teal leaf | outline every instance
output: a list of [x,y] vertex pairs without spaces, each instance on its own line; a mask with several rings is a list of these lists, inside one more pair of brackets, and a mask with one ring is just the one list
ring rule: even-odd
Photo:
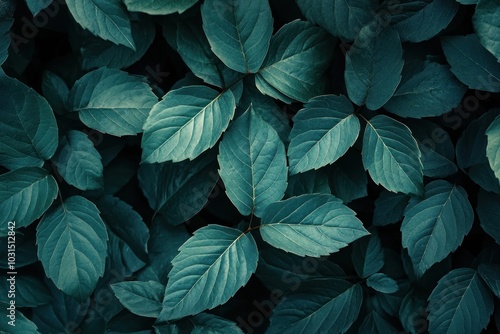
[[198,0],[123,0],[123,2],[126,6],[129,11],[134,12],[141,12],[146,13],[152,15],[163,15],[177,13],[181,13],[185,11],[194,5]]
[[65,181],[79,189],[84,190],[100,189],[103,185],[103,167],[100,154],[95,148],[93,142],[89,139],[87,135],[80,131],[72,130],[61,138],[58,150],[52,160],[58,171]]
[[201,313],[192,317],[188,317],[170,324],[166,325],[155,326],[155,333],[160,334],[180,334],[184,333],[201,334],[242,334],[243,332],[241,328],[233,322],[210,313]]
[[294,124],[290,134],[290,142],[288,150],[288,154],[290,166],[290,173],[293,174],[319,168],[325,166],[334,162],[346,153],[349,148],[354,144],[358,137],[360,129],[359,119],[354,114],[354,109],[350,101],[345,96],[325,95],[311,99],[294,117],[293,120]]
[[386,190],[383,190],[375,201],[375,206],[373,218],[373,226],[385,226],[390,224],[394,224],[403,219],[403,215],[404,211],[407,206],[411,196],[401,193],[393,193]]
[[73,196],[66,199],[63,204],[59,205],[44,216],[37,228],[38,256],[45,270],[46,275],[54,281],[55,285],[65,293],[80,301],[84,301],[93,291],[99,278],[104,274],[107,245],[106,246],[107,236],[106,228],[97,208],[93,203],[80,196]]
[[[375,110],[379,109],[391,98],[402,78],[401,73],[404,65],[403,56],[403,50],[399,36],[396,30],[389,26],[381,31],[377,35],[373,36],[374,24],[370,24],[362,28],[353,44],[346,55],[345,78],[347,93],[350,99],[356,104],[360,106],[365,105],[368,109]],[[391,53],[386,51],[391,49]]]
[[472,20],[474,28],[483,46],[496,57],[500,63],[500,23],[498,20],[498,14],[500,10],[500,4],[494,0],[478,0]]
[[442,38],[441,42],[447,61],[451,66],[451,70],[459,80],[470,88],[475,89],[493,92],[500,92],[500,65],[492,54],[482,46],[477,35],[472,34],[464,36],[447,36]]
[[495,240],[497,244],[500,244],[500,226],[497,224],[500,220],[500,195],[481,190],[478,194],[477,205],[476,209],[482,229]]
[[220,175],[226,187],[226,192],[229,198],[241,214],[246,215],[254,214],[260,218],[268,205],[281,199],[287,187],[287,172],[285,148],[274,129],[262,119],[250,108],[234,122],[224,135],[219,147],[218,159],[220,167]]
[[65,112],[66,104],[69,93],[69,89],[67,85],[63,79],[54,73],[46,70],[43,74],[42,83],[42,92],[44,96],[51,106],[54,111],[59,114],[63,114]]
[[156,104],[151,111],[144,125],[144,134],[142,140],[142,161],[148,163],[171,161],[176,162],[188,159],[192,160],[208,149],[214,146],[233,118],[236,105],[233,93],[229,90],[220,94],[211,88],[203,86],[189,86],[170,91],[164,96],[162,101]]
[[26,3],[33,16],[35,16],[45,9],[46,8],[52,3],[52,0],[26,0]]
[[300,256],[310,256],[317,257],[335,252],[365,235],[369,234],[355,215],[355,213],[334,196],[326,194],[307,194],[273,203],[268,206],[262,217],[262,224],[260,230],[263,240],[275,247]]
[[479,273],[490,289],[499,299],[500,297],[500,265],[496,264],[488,264],[484,263],[479,265],[478,269]]
[[313,97],[322,94],[324,90],[323,75],[333,58],[334,41],[326,31],[307,22],[297,20],[284,25],[271,39],[268,54],[261,69],[255,77],[257,88],[263,93],[287,103],[295,100],[306,102]]
[[378,272],[384,265],[384,253],[379,235],[376,229],[369,229],[370,235],[364,237],[353,243],[352,253],[351,257],[353,266],[358,276],[362,278],[366,278]]
[[345,203],[348,203],[354,200],[368,196],[368,180],[366,172],[363,166],[362,159],[359,151],[349,150],[345,155],[334,163],[330,169],[329,182],[332,194],[340,199]]
[[27,226],[42,216],[52,203],[58,194],[58,186],[55,180],[46,170],[34,167],[27,167],[19,169],[0,175],[0,212],[2,212],[0,219],[0,235],[7,235],[8,227],[8,222],[16,222],[16,228]]
[[414,69],[409,66],[403,70],[403,76],[401,82],[393,96],[384,106],[386,110],[396,115],[403,117],[418,118],[440,116],[450,111],[461,103],[462,98],[466,91],[466,87],[459,82],[453,75],[447,66],[432,62],[428,62],[421,68]]
[[258,258],[258,251],[257,246],[251,234],[245,234],[236,229],[215,225],[209,225],[196,231],[193,236],[180,247],[179,254],[172,260],[173,268],[169,275],[169,280],[165,292],[162,309],[159,320],[170,320],[196,314],[224,303],[234,295],[238,289],[247,283],[250,277],[256,270]]
[[270,326],[266,333],[272,334],[285,332],[290,334],[309,333],[345,333],[351,326],[358,316],[361,306],[363,298],[362,288],[358,285],[353,285],[349,282],[337,279],[317,279],[307,282],[303,282],[299,288],[292,293],[287,295],[282,302],[275,307],[270,319]]
[[425,197],[415,205],[405,212],[405,217],[401,226],[403,248],[407,248],[417,276],[421,276],[434,264],[446,258],[449,253],[456,250],[472,227],[474,214],[465,189],[443,180],[438,180],[430,183],[426,186]]
[[374,0],[348,0],[344,1],[314,0],[297,0],[297,3],[302,12],[309,22],[317,24],[325,29],[331,34],[347,40],[354,40],[360,31],[366,24],[374,19],[374,14],[378,6],[378,2]]
[[[8,57],[9,51],[8,53],[9,47],[11,42],[10,31],[14,22],[13,18],[5,17],[1,17],[0,20],[0,66],[4,63]],[[0,67],[0,76],[3,72]]]
[[[15,278],[15,284],[16,287],[15,292],[15,297],[16,307],[35,307],[49,303],[52,301],[52,297],[48,288],[42,281],[32,276],[27,276],[23,275]],[[9,276],[2,276],[1,284],[3,291],[9,291],[11,281],[8,281]],[[6,292],[3,296],[0,296],[0,302],[7,304],[10,302]]]
[[160,164],[144,164],[140,165],[138,173],[139,182],[141,189],[145,195],[152,209],[163,216],[169,225],[177,225],[188,221],[206,205],[210,194],[219,179],[217,172],[217,166],[214,154],[207,152],[208,154],[203,155],[192,161],[185,161],[178,163],[168,162]]
[[378,115],[367,122],[363,140],[362,155],[364,167],[369,173],[374,182],[383,186],[389,191],[420,195],[423,191],[423,168],[421,160],[421,153],[415,140],[409,128],[403,124],[385,115]]
[[483,189],[487,191],[497,193],[495,194],[500,194],[500,184],[497,179],[488,162],[484,163],[476,164],[468,169],[468,176],[477,184]]
[[[31,234],[24,234],[16,233],[16,267],[19,268],[32,264],[38,261],[35,236]],[[9,269],[8,260],[8,252],[4,252],[0,259],[0,268],[5,269]],[[3,249],[7,249],[8,245],[8,237],[6,236],[0,238],[0,247],[3,247]]]
[[235,0],[206,0],[201,7],[201,12],[203,20],[203,28],[210,44],[212,51],[230,68],[241,73],[254,73],[259,70],[266,56],[273,29],[273,19],[268,0],[257,0],[244,2]]
[[93,34],[105,40],[111,41],[116,44],[120,44],[135,50],[135,45],[131,31],[131,24],[128,12],[123,4],[121,0],[67,0],[66,3],[71,14],[76,22],[83,28],[88,30]]
[[140,133],[151,109],[158,101],[148,84],[141,78],[116,69],[101,68],[85,75],[77,81],[71,90],[68,101],[70,110],[79,112],[80,119],[84,124],[93,129],[116,136],[133,135]]
[[486,153],[490,166],[494,173],[500,184],[500,116],[497,116],[496,118],[490,125],[486,131],[487,138],[487,142]]
[[58,129],[54,115],[50,106],[47,101],[32,89],[15,79],[0,75],[0,99],[2,103],[2,111],[0,115],[0,165],[12,170],[23,167],[41,167],[45,161],[52,157],[57,148],[58,142]]
[[320,169],[318,170],[312,170],[304,173],[300,173],[290,176],[288,180],[288,186],[285,193],[287,197],[299,196],[303,194],[322,193],[327,194],[331,194],[329,183],[329,175],[325,169]]
[[428,299],[429,303],[428,309],[429,313],[429,333],[465,333],[479,333],[487,327],[494,308],[493,298],[488,288],[482,280],[476,270],[468,268],[459,268],[450,272],[441,278]]
[[405,296],[401,304],[399,311],[399,318],[403,327],[408,333],[413,334],[417,334],[421,333],[428,325],[426,317],[426,309],[427,303],[425,299],[420,291],[413,290]]
[[[16,331],[19,331],[19,333],[40,333],[37,326],[20,311],[16,309],[15,327]],[[9,323],[10,319],[9,317],[10,313],[6,305],[1,305],[1,309],[0,316],[5,321],[0,322],[0,332],[7,333],[11,333],[13,327]]]
[[162,302],[165,290],[165,287],[160,283],[152,281],[143,282],[139,281],[128,281],[111,284],[111,287],[116,296],[125,307],[133,313],[144,317],[157,318],[159,315],[162,308]]
[[399,289],[397,282],[393,279],[383,273],[375,273],[369,277],[366,281],[367,286],[381,293],[387,294],[396,293]]
[[387,320],[375,311],[371,311],[368,315],[365,316],[363,321],[359,328],[359,333],[382,334],[397,334],[401,332],[392,326],[393,325]]

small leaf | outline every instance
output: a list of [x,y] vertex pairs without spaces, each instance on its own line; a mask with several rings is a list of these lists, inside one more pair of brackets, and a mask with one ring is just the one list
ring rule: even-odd
[[52,3],[52,0],[26,0],[26,3],[34,17],[46,8]]
[[403,327],[408,333],[413,334],[418,334],[422,332],[424,328],[428,328],[428,323],[426,317],[426,309],[427,303],[424,297],[418,291],[412,290],[403,300],[401,306],[399,310],[399,318]]
[[334,196],[326,194],[307,194],[273,203],[268,206],[262,217],[262,224],[260,230],[263,239],[273,246],[300,256],[310,256],[317,257],[336,252],[350,243],[369,233],[364,228],[361,222],[355,217],[355,213]]
[[396,293],[399,289],[397,282],[385,274],[381,273],[376,273],[367,278],[366,282],[368,287],[370,287],[377,291],[386,294]]
[[125,307],[133,313],[144,317],[157,318],[159,315],[162,308],[162,304],[165,288],[162,284],[152,281],[143,282],[139,281],[129,281],[127,282],[121,282],[112,284],[111,287],[116,296]]
[[479,273],[490,289],[499,299],[500,297],[500,265],[494,264],[488,264],[484,263],[479,265],[478,269]]
[[181,13],[185,11],[194,5],[198,0],[167,0],[169,1],[161,0],[123,0],[123,2],[126,6],[129,11],[134,12],[141,12],[146,13],[152,15],[164,15],[176,13]]
[[366,278],[378,272],[384,265],[384,253],[379,235],[376,229],[369,229],[371,234],[360,239],[353,243],[352,253],[351,257],[354,268],[358,276],[362,278]]
[[487,141],[486,154],[491,168],[494,172],[500,184],[500,116],[497,116],[495,120],[491,123],[487,130],[486,129]]
[[403,219],[403,214],[406,207],[410,198],[408,195],[400,193],[393,193],[386,190],[383,190],[380,195],[375,201],[375,208],[373,218],[373,226],[385,226],[390,224],[394,224]]
[[500,226],[497,224],[500,220],[500,195],[480,190],[478,195],[476,212],[477,212],[482,229],[495,240],[497,244],[500,244]]
[[62,114],[66,111],[65,110],[66,104],[69,93],[69,89],[67,85],[62,78],[50,71],[44,71],[42,81],[42,86],[41,88],[44,96],[50,104],[55,113]]
[[473,26],[483,46],[496,57],[500,63],[500,40],[498,36],[500,36],[500,23],[498,20],[498,15],[500,8],[500,4],[494,0],[479,0],[477,3],[474,14],[472,18]]

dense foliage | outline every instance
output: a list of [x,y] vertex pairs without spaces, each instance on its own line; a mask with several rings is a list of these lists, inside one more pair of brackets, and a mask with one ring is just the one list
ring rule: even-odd
[[392,333],[469,334],[500,331],[500,1],[494,0],[16,0],[0,0],[0,234],[2,278],[0,333]]

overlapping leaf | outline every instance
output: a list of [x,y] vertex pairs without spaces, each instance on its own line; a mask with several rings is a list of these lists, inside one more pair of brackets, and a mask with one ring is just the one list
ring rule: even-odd
[[385,274],[383,273],[376,273],[367,278],[366,282],[368,287],[370,287],[377,291],[381,293],[387,294],[396,293],[399,289],[397,282]]
[[380,195],[375,201],[375,208],[373,218],[373,226],[383,226],[395,223],[402,220],[404,211],[407,206],[411,196],[401,193],[393,193],[386,190],[383,190]]
[[496,57],[499,62],[500,60],[500,22],[498,21],[498,17],[500,10],[500,4],[494,0],[478,0],[472,20],[474,28],[483,46]]
[[351,259],[354,267],[358,276],[362,278],[366,278],[378,272],[384,265],[384,253],[379,235],[376,229],[369,229],[371,234],[360,239],[353,244]]
[[476,210],[479,218],[480,224],[484,231],[489,235],[495,240],[497,244],[500,244],[500,226],[498,226],[498,221],[500,221],[500,195],[488,192],[481,190],[478,195],[477,204]]
[[123,0],[123,2],[126,6],[129,11],[136,12],[143,12],[152,15],[163,15],[175,13],[181,13],[185,11],[194,5],[198,0]]
[[494,173],[500,184],[500,116],[497,116],[496,118],[490,125],[486,131],[487,138],[486,155],[488,159],[490,166]]
[[128,282],[123,282],[112,284],[111,287],[113,291],[122,304],[133,313],[145,317],[157,318],[162,308],[162,304],[165,288],[162,284],[152,281],[135,281],[137,282],[130,281]]
[[358,151],[349,150],[345,155],[333,164],[330,170],[329,183],[332,194],[340,199],[345,203],[364,197],[368,195],[368,178],[362,162],[362,158]]

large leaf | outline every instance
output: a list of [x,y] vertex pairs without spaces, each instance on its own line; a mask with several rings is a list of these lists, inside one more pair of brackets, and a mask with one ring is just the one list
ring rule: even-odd
[[107,245],[107,235],[106,228],[97,208],[93,203],[80,196],[74,196],[67,199],[44,216],[37,229],[38,256],[45,270],[46,275],[54,281],[55,285],[65,293],[81,301],[85,300],[93,291],[99,278],[104,274]]
[[181,318],[188,315],[192,315],[224,303],[235,294],[238,289],[247,283],[250,277],[256,270],[258,258],[258,252],[256,243],[250,234],[245,234],[236,229],[215,225],[210,225],[200,229],[185,243],[181,246],[179,254],[172,260],[173,268],[169,275],[169,280],[165,292],[161,314],[159,319],[166,320]]
[[484,231],[494,239],[496,243],[500,245],[500,226],[497,224],[500,220],[500,195],[488,192],[481,190],[478,195],[476,211],[479,218],[480,224]]
[[116,69],[101,68],[87,74],[77,81],[70,92],[68,103],[71,110],[79,112],[80,120],[89,127],[102,132],[117,136],[132,135],[140,133],[151,109],[158,100],[146,82],[141,78]]
[[[401,74],[403,67],[403,51],[398,32],[391,27],[384,28],[378,35],[373,36],[373,24],[366,26],[362,29],[346,55],[345,79],[347,92],[350,99],[359,106],[363,105],[372,110],[376,110],[380,108],[392,97],[401,79]],[[386,51],[391,49],[391,53]]]
[[388,190],[394,192],[401,192],[407,194],[415,194],[420,195],[423,191],[423,168],[421,160],[421,153],[416,142],[407,126],[391,118],[384,115],[378,115],[368,121],[365,131],[363,141],[362,155],[364,167],[369,173],[374,182],[383,186]]
[[471,205],[468,200],[466,191],[462,188],[443,180],[437,180],[426,185],[425,198],[405,212],[405,217],[401,226],[403,248],[407,248],[417,276],[421,276],[434,264],[444,259],[451,252],[457,249],[472,227],[474,215]]
[[383,190],[375,201],[375,208],[373,216],[373,226],[383,226],[395,223],[403,219],[403,215],[404,211],[407,206],[411,196],[401,193],[393,193],[386,190]]
[[494,173],[500,184],[500,116],[497,116],[496,118],[490,125],[486,131],[487,138],[487,142],[486,153],[490,166]]
[[143,12],[152,15],[163,15],[175,13],[181,13],[185,11],[195,4],[199,0],[123,0],[123,2],[126,6],[129,11],[136,12]]
[[208,149],[214,146],[233,117],[236,105],[233,93],[229,90],[221,94],[211,88],[203,86],[189,86],[169,91],[158,104],[153,107],[144,125],[144,134],[142,140],[142,161],[149,163],[169,161],[177,162],[187,159],[192,160]]
[[362,278],[366,278],[378,272],[384,265],[384,253],[379,235],[377,229],[369,229],[371,234],[358,240],[353,244],[351,257],[354,268],[358,276]]
[[479,333],[488,325],[490,316],[493,312],[494,306],[492,295],[476,270],[468,268],[460,268],[452,271],[440,279],[437,285],[428,299],[429,303],[428,309],[429,313],[429,333],[433,334],[444,333],[470,334]]
[[50,159],[56,150],[58,142],[58,129],[54,115],[50,106],[44,98],[39,95],[33,90],[15,79],[10,78],[6,76],[0,76],[0,99],[2,101],[2,111],[0,114],[0,165],[10,169],[15,169],[23,167],[41,167],[45,160]]
[[8,222],[15,222],[17,228],[27,226],[40,217],[50,206],[58,194],[58,187],[54,178],[44,169],[28,167],[16,170],[0,175],[0,212],[2,212],[0,219],[0,235],[7,235],[8,227]]
[[451,70],[459,80],[469,87],[469,88],[493,92],[500,92],[500,65],[492,54],[482,46],[477,35],[472,34],[464,36],[449,36],[442,38],[441,43],[448,62],[451,66]]
[[241,73],[254,73],[258,71],[266,56],[270,40],[273,30],[273,20],[268,0],[239,1],[237,0],[206,0],[202,6],[201,11],[203,19],[203,28],[213,51],[228,67]]
[[500,63],[500,23],[498,19],[498,16],[500,12],[500,4],[494,0],[480,0],[477,4],[472,20],[474,28],[483,46],[496,57]]
[[384,106],[388,111],[402,117],[418,118],[440,116],[450,111],[455,107],[459,105],[466,89],[453,75],[447,66],[432,62],[428,62],[422,67],[413,67],[409,66],[403,70],[403,77],[400,84],[392,97]]
[[262,93],[287,102],[294,100],[306,102],[313,97],[323,93],[323,73],[330,64],[333,53],[333,41],[324,30],[307,22],[296,20],[285,25],[272,37],[269,51],[262,68],[255,77],[257,87]]
[[87,135],[80,131],[72,130],[62,137],[59,144],[59,148],[52,160],[58,171],[65,181],[79,189],[84,190],[98,189],[103,187],[103,167],[100,154],[95,148],[93,142],[89,139]]
[[131,25],[128,13],[121,0],[67,0],[66,3],[73,17],[83,28],[88,30],[93,34],[105,40],[108,40],[116,44],[120,44],[135,50],[135,45],[131,31]]
[[311,256],[316,257],[336,252],[350,243],[368,234],[360,221],[355,217],[355,213],[334,196],[326,194],[307,194],[270,204],[264,213],[260,230],[263,239],[273,246],[301,256]]
[[354,114],[354,109],[350,101],[345,96],[325,95],[311,99],[293,118],[294,125],[290,134],[290,144],[288,149],[288,153],[290,168],[290,173],[293,174],[319,168],[325,166],[334,162],[346,153],[349,148],[353,145],[358,137],[360,129],[359,119]]
[[234,122],[224,136],[219,147],[218,159],[220,167],[220,175],[226,187],[226,194],[242,215],[254,214],[260,218],[268,205],[282,198],[287,187],[287,172],[285,148],[276,131],[250,108]]
[[122,304],[133,313],[145,317],[157,318],[162,308],[162,304],[165,288],[162,284],[152,281],[143,282],[139,281],[132,281],[128,282],[123,282],[112,284],[111,287],[113,291]]
[[293,293],[286,295],[283,302],[277,305],[274,309],[270,319],[271,324],[266,333],[288,333],[292,334],[307,333],[345,333],[356,319],[360,310],[363,298],[363,294],[361,286],[352,284],[342,280],[336,279],[316,279],[309,282],[305,282]]

